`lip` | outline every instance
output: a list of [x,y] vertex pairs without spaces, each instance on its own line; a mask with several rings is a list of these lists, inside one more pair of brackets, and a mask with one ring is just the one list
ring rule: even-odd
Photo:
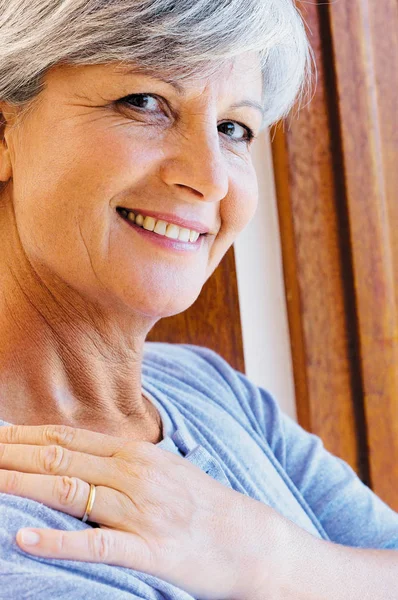
[[184,242],[180,240],[171,238],[157,234],[144,228],[139,226],[120,215],[119,215],[126,225],[133,229],[138,235],[142,236],[152,243],[158,246],[169,250],[176,251],[179,255],[188,253],[191,254],[201,250],[204,244],[205,237],[204,235],[200,236],[196,242]]
[[145,217],[147,216],[152,217],[158,220],[163,220],[176,225],[199,232],[199,233],[204,234],[210,233],[210,228],[203,223],[196,220],[189,220],[167,213],[162,213],[147,211],[146,210],[124,207],[121,206],[117,208],[124,208],[133,212],[137,215],[138,213]]

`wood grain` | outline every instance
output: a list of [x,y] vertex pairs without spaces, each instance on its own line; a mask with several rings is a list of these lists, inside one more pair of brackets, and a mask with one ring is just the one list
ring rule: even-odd
[[275,130],[273,152],[280,221],[299,422],[307,429],[320,436],[328,449],[348,462],[374,491],[394,509],[398,509],[398,210],[396,199],[398,184],[398,5],[396,0],[383,0],[383,6],[371,0],[351,0],[347,2],[307,4],[297,3],[305,19],[318,70],[318,83],[314,98],[307,108]]
[[361,390],[356,369],[356,343],[355,314],[350,295],[350,248],[344,211],[345,191],[340,175],[341,151],[339,137],[335,133],[335,118],[333,106],[333,80],[330,62],[330,42],[322,13],[316,5],[307,5],[305,20],[312,33],[310,37],[317,63],[318,81],[316,92],[309,106],[301,111],[299,118],[293,116],[273,132],[273,154],[281,233],[284,269],[296,391],[298,421],[306,429],[320,436],[328,450],[347,461],[365,482],[368,476],[366,450],[362,442],[363,418],[361,411]]
[[371,482],[373,490],[398,510],[398,368],[397,278],[398,254],[396,195],[398,187],[397,173],[398,157],[398,104],[397,100],[398,80],[398,6],[395,0],[383,0],[383,7],[367,0],[350,0],[350,3],[336,3],[329,6],[332,34],[339,41],[333,46],[337,77],[337,91],[345,166],[345,175],[357,310],[365,412],[367,425]]

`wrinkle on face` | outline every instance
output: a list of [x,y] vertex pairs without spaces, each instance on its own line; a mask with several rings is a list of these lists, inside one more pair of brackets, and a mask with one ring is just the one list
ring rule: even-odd
[[[94,288],[120,297],[127,307],[143,309],[143,298],[137,298],[135,292],[157,278],[158,290],[147,291],[152,300],[157,291],[160,311],[169,280],[178,285],[175,295],[181,298],[185,295],[187,307],[218,264],[238,234],[253,216],[257,203],[256,177],[249,152],[243,144],[232,144],[216,128],[220,116],[230,120],[246,120],[253,126],[260,121],[255,110],[248,108],[237,109],[230,115],[226,107],[240,100],[242,94],[261,100],[263,79],[252,63],[236,58],[210,79],[198,77],[185,82],[183,99],[169,86],[145,75],[123,75],[112,65],[91,65],[76,69],[57,67],[48,74],[46,88],[36,113],[32,113],[17,150],[18,160],[13,160],[20,188],[15,201],[17,221],[22,233],[22,243],[29,246],[35,236],[34,251],[50,268],[85,297],[91,285],[93,298],[97,296]],[[115,209],[125,199],[129,206],[157,211],[196,214],[212,224],[221,223],[220,232],[189,276],[172,256],[165,260],[155,250],[145,253],[139,244],[123,255],[130,242],[123,239]],[[161,122],[150,123],[147,117],[113,107],[112,102],[131,93],[150,93],[162,95],[175,110],[175,118],[167,117]],[[35,184],[34,172],[40,172],[42,179]],[[63,215],[54,228],[58,210]],[[32,159],[32,165],[24,162],[24,155]],[[82,262],[82,249],[88,260]],[[75,265],[86,266],[78,272]],[[176,304],[177,313],[183,307]],[[146,276],[150,271],[156,278]],[[22,207],[21,188],[24,196]]]
[[[18,288],[10,278],[4,277],[4,306],[15,312],[15,305],[24,315],[29,328],[19,359],[31,386],[30,404],[20,405],[21,419],[27,410],[33,420],[53,418],[70,425],[91,425],[110,434],[119,433],[127,422],[121,412],[139,418],[148,412],[141,394],[141,368],[145,337],[159,319],[183,312],[195,302],[203,287],[241,231],[254,215],[258,200],[257,179],[247,144],[231,142],[218,126],[222,121],[242,121],[255,129],[260,126],[259,112],[247,107],[230,111],[229,106],[245,97],[261,101],[262,76],[250,58],[239,57],[210,79],[198,77],[185,83],[185,96],[180,98],[171,86],[149,77],[120,74],[114,65],[87,65],[69,70],[65,65],[48,71],[43,93],[17,127],[7,129],[8,150],[0,154],[4,173],[14,180],[4,198],[8,208],[1,216],[0,256],[6,256],[3,272],[11,268],[24,287],[17,299],[13,292]],[[116,212],[117,205],[199,219],[219,231],[215,236],[206,238],[200,252],[185,255],[169,252],[149,243],[144,237],[129,229]],[[170,108],[156,121],[115,104],[118,100],[136,92],[162,96]],[[0,326],[3,347],[20,348],[21,335],[11,317],[6,328]],[[17,376],[12,382],[18,387],[18,399],[28,397]],[[0,368],[0,398],[3,382]],[[16,248],[27,258],[22,260]]]
[[84,238],[81,227],[81,224],[79,220],[77,220],[78,227],[81,239],[83,243],[87,253],[87,255],[89,259],[92,270],[92,271],[100,284],[101,284],[101,282],[98,276],[94,267],[93,263],[88,246]]

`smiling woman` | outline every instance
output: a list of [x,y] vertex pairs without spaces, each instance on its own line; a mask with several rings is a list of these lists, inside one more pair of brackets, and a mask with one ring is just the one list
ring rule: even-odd
[[[361,555],[330,542],[373,548],[398,547],[397,519],[393,512],[365,487],[348,467],[325,451],[321,442],[285,417],[272,397],[205,347],[144,342],[158,319],[180,313],[192,305],[229,248],[255,214],[258,198],[257,180],[251,157],[251,145],[261,129],[287,114],[309,91],[311,55],[301,16],[290,0],[0,0],[0,291],[0,596],[8,598],[112,598],[248,600],[363,598],[370,588],[352,578],[364,567],[371,573],[371,559],[386,575],[386,588],[396,577],[391,554]],[[337,581],[325,567],[336,564]]]
[[[0,393],[4,390],[1,417],[14,423],[29,424],[55,423],[78,426],[155,441],[161,436],[159,415],[141,389],[141,362],[146,335],[160,318],[176,314],[191,306],[238,234],[255,214],[258,198],[257,181],[251,158],[251,144],[262,128],[286,114],[297,99],[302,100],[309,85],[311,54],[300,15],[290,0],[231,0],[227,2],[148,0],[33,2],[1,2],[0,79],[1,140],[0,253],[8,259],[0,265],[3,298],[0,316],[2,350]],[[16,352],[23,374],[7,359]],[[15,316],[20,323],[29,323],[21,339]]]

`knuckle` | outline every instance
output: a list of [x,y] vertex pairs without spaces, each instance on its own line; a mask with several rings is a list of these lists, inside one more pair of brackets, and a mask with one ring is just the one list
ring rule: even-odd
[[68,539],[66,536],[64,531],[59,531],[58,535],[56,537],[55,541],[56,551],[60,552],[61,555],[67,551],[68,545]]
[[19,426],[14,426],[5,428],[5,442],[8,443],[16,443],[19,438],[20,430]]
[[61,505],[68,506],[72,506],[76,504],[79,498],[81,490],[82,481],[74,477],[65,476],[61,476],[56,478],[55,485],[55,491],[54,495],[57,498]]
[[22,475],[20,472],[12,471],[7,471],[5,479],[5,489],[6,493],[14,494],[18,494],[21,489],[22,483]]
[[56,474],[62,469],[67,468],[67,452],[60,446],[54,445],[50,445],[52,446],[44,447],[42,450],[41,462],[43,465],[45,472],[51,474]]
[[50,425],[45,427],[44,434],[44,440],[48,443],[58,445],[64,445],[68,446],[72,443],[75,436],[75,429],[72,427],[61,425]]
[[131,462],[131,461],[139,463],[146,463],[157,456],[152,453],[152,445],[148,442],[139,440],[140,441],[134,440],[128,442],[124,444],[113,454],[113,458],[117,458],[123,461]]
[[156,447],[152,443],[145,441],[136,442],[136,451],[138,455],[141,455],[142,459],[150,461],[159,458],[158,453]]
[[143,482],[148,482],[159,483],[163,480],[159,463],[159,457],[157,453],[153,453],[149,443],[140,443],[140,446],[136,445],[133,455],[130,450],[129,455],[125,456],[120,452],[115,461],[115,465],[118,466],[121,471],[137,478]]
[[103,530],[100,528],[89,530],[88,537],[89,551],[91,556],[96,560],[101,561],[106,561],[111,553],[111,539],[108,531]]
[[164,471],[161,465],[154,462],[153,461],[149,462],[143,461],[139,466],[139,477],[143,483],[155,485],[163,487],[169,479],[169,473]]

